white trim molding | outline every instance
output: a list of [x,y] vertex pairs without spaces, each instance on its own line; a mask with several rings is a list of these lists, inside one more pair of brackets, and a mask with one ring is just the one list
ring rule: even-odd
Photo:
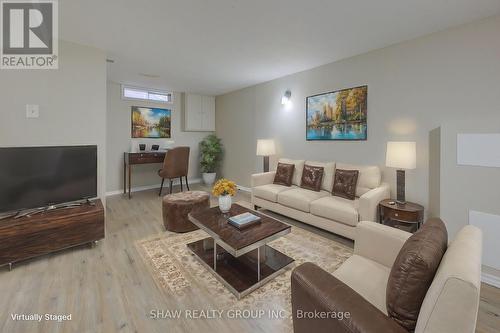
[[[155,185],[140,186],[131,188],[131,192],[137,192],[149,190],[154,189],[159,189],[161,184],[153,184]],[[123,189],[119,190],[111,191],[106,192],[106,196],[111,196],[121,194],[123,194]],[[197,178],[188,180],[189,185],[190,184],[196,184],[201,183],[201,179],[200,178]],[[180,185],[180,182],[177,178],[173,183],[174,186]]]
[[499,288],[500,288],[500,277],[499,277],[495,275],[484,272],[482,272],[481,277],[481,281],[486,284]]
[[251,192],[251,188],[242,186],[241,185],[237,185],[237,189],[245,192]]

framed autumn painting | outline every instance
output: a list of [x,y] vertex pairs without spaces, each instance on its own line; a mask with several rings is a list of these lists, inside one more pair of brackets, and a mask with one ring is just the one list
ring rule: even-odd
[[306,140],[367,140],[367,85],[310,96],[306,98]]
[[165,109],[133,106],[131,112],[132,134],[132,138],[171,138],[171,109]]

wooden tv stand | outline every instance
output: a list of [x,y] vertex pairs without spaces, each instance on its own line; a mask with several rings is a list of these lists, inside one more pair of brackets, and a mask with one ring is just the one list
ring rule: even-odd
[[82,244],[95,242],[105,237],[104,210],[101,199],[93,200],[94,205],[86,203],[74,208],[62,208],[16,219],[10,218],[0,221],[0,267],[9,263],[9,269],[16,262],[57,251]]

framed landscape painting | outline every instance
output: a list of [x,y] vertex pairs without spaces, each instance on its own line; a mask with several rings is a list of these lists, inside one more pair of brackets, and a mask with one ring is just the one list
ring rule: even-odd
[[132,106],[131,110],[132,126],[132,138],[171,138],[171,109],[166,109]]
[[310,96],[306,98],[306,140],[367,140],[367,86],[361,86]]

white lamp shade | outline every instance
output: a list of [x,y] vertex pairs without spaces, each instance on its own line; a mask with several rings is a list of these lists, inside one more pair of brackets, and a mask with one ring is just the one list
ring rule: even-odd
[[275,155],[276,151],[275,150],[275,145],[274,140],[270,139],[261,139],[257,140],[257,150],[256,154],[259,156],[268,156]]
[[386,162],[386,166],[401,169],[416,169],[416,142],[388,142],[387,145]]

